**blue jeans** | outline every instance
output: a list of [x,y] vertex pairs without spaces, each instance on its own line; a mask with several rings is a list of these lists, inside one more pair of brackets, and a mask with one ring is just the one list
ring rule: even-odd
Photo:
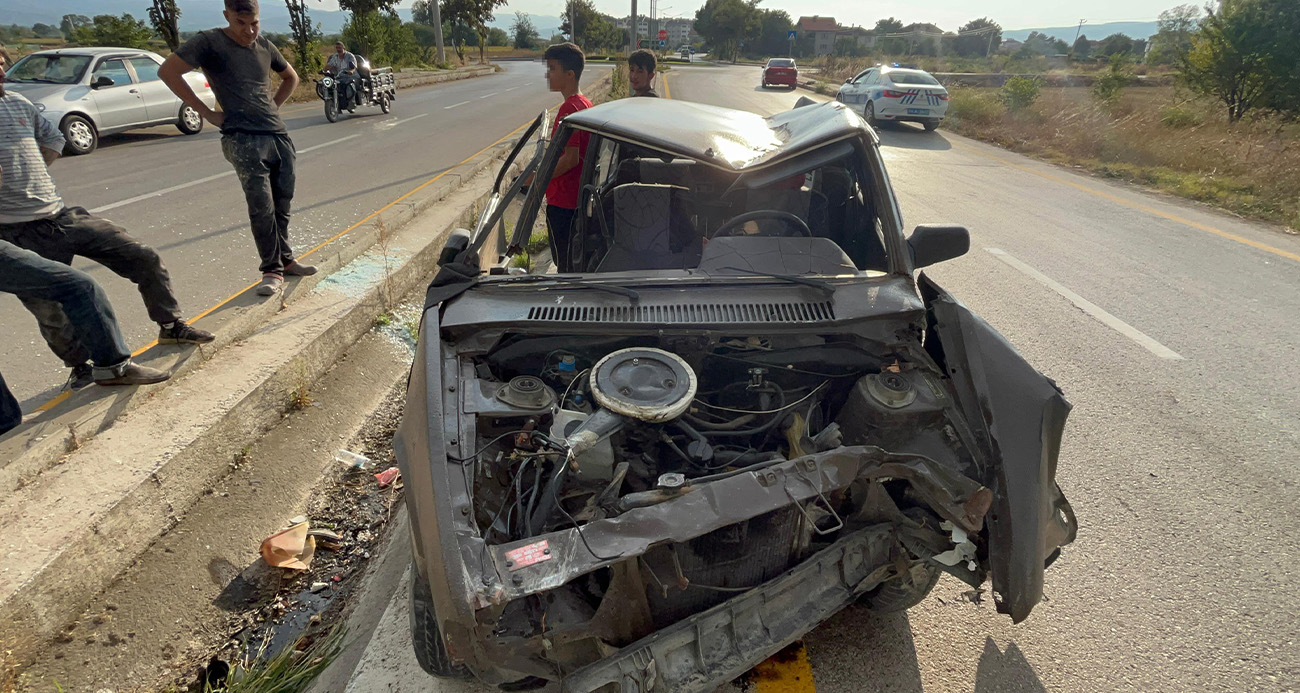
[[96,377],[111,377],[112,370],[128,361],[131,355],[125,344],[115,315],[105,293],[90,276],[65,264],[48,259],[0,239],[0,292],[15,294],[26,303],[43,305],[42,315],[61,316],[94,362]]

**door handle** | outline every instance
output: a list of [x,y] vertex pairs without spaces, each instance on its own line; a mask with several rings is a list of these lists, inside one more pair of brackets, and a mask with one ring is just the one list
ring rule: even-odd
[[129,93],[138,94],[140,90],[132,88],[134,89],[129,90]]

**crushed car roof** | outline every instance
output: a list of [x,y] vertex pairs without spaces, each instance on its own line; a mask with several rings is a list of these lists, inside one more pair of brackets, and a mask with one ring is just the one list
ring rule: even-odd
[[761,167],[845,138],[866,136],[875,141],[875,135],[858,116],[839,103],[830,102],[802,107],[767,117],[748,112],[683,101],[660,99],[621,99],[566,116],[566,124],[585,130],[738,171]]

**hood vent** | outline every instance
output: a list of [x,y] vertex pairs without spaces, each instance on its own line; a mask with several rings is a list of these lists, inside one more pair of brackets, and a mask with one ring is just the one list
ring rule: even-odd
[[526,320],[555,322],[658,324],[816,323],[835,320],[832,302],[781,302],[777,303],[745,303],[640,305],[618,306],[584,306],[580,305],[532,307],[529,311]]

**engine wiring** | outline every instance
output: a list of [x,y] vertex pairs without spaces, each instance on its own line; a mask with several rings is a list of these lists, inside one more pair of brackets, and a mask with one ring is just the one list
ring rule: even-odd
[[740,414],[751,414],[756,415],[775,414],[780,413],[807,401],[829,384],[829,381],[824,381],[805,396],[793,402],[787,403],[776,409],[760,411],[730,408],[712,404],[696,398],[694,402],[705,407],[716,410]]

